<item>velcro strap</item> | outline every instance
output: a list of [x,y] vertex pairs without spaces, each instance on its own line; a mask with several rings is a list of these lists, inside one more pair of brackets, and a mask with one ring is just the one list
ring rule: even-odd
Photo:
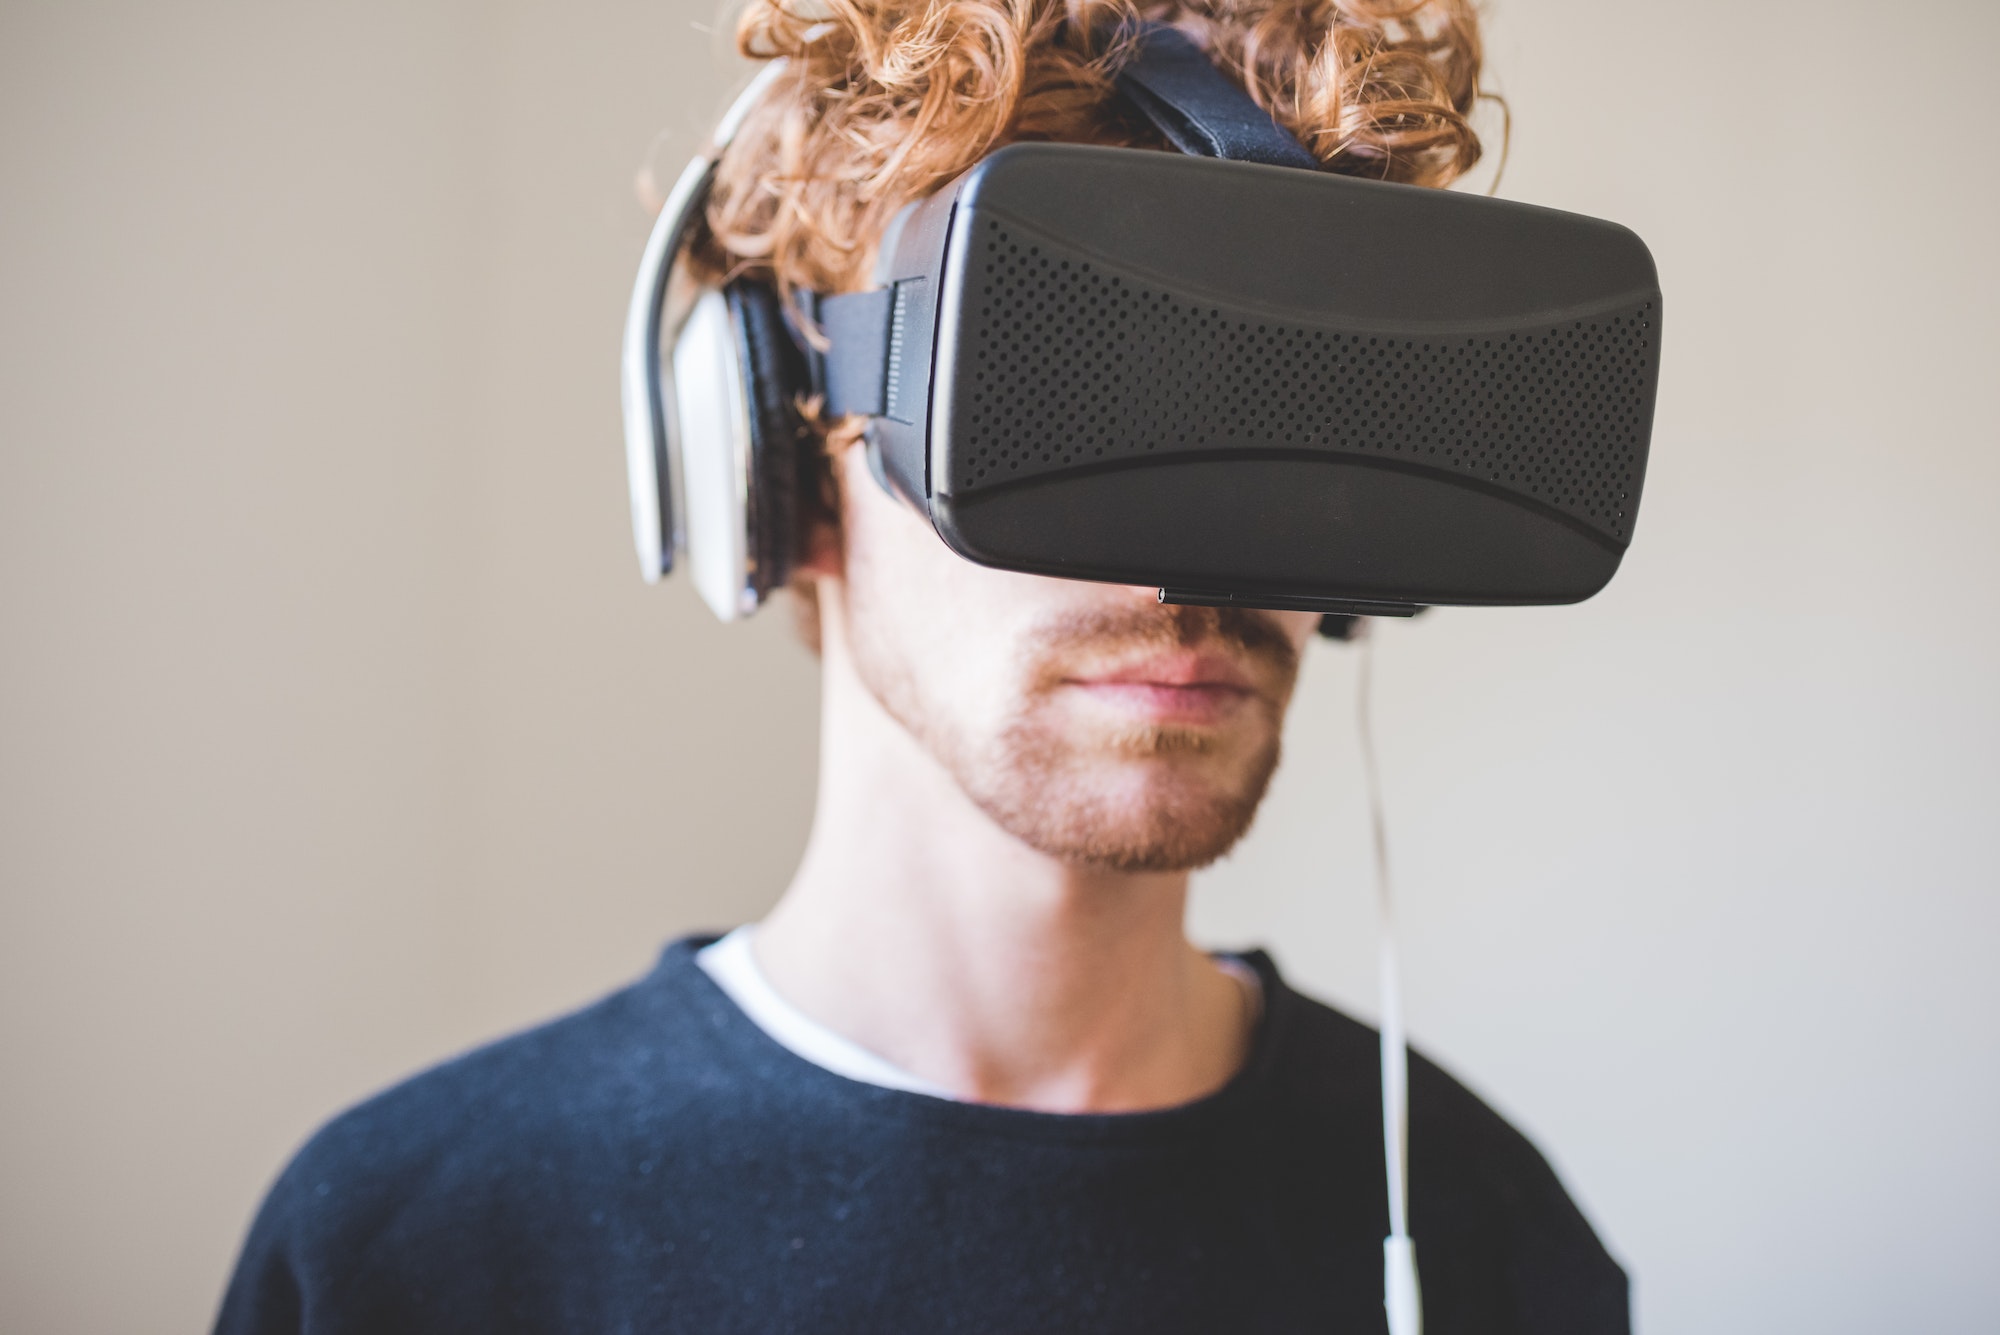
[[1115,77],[1120,93],[1178,149],[1190,155],[1315,170],[1320,162],[1245,91],[1216,68],[1202,50],[1181,31],[1163,23],[1145,22],[1136,25],[1136,49]]

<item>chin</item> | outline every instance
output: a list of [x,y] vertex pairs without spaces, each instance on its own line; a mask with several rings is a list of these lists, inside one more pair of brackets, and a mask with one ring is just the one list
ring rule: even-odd
[[1123,872],[1178,872],[1209,865],[1228,852],[1250,827],[1278,760],[1275,740],[1250,755],[1219,753],[1212,733],[1150,728],[1145,735],[1125,738],[1125,748],[1070,758],[1073,763],[988,771],[966,786],[976,801],[1004,829],[1040,852],[1073,864]]
[[1086,828],[1054,832],[1039,830],[1023,833],[1043,836],[1040,842],[1027,838],[1041,852],[1072,865],[1122,873],[1168,873],[1192,871],[1212,864],[1229,852],[1249,828],[1251,813],[1219,812],[1187,818],[1178,814],[1159,813],[1129,821],[1104,821]]

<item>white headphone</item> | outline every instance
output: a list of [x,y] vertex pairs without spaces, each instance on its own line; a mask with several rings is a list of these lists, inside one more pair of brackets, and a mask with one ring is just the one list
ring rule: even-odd
[[766,65],[732,105],[714,132],[710,148],[682,170],[649,236],[628,311],[622,347],[622,393],[634,538],[643,578],[656,583],[684,552],[697,590],[716,615],[727,622],[749,615],[789,577],[793,557],[802,440],[792,401],[809,376],[802,352],[789,332],[778,297],[768,284],[738,279],[718,289],[687,283],[678,263],[709,196],[719,161],[743,122],[787,64],[781,57]]

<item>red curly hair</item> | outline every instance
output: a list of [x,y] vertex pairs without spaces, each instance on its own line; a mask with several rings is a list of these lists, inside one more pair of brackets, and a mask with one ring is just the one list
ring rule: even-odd
[[1164,146],[1112,93],[1124,24],[1142,17],[1180,27],[1332,171],[1422,185],[1444,186],[1477,163],[1482,148],[1468,120],[1479,91],[1482,49],[1470,0],[1012,0],[751,0],[739,21],[738,45],[751,58],[787,57],[790,63],[739,132],[721,164],[707,213],[710,265],[775,281],[782,290],[848,291],[864,286],[882,230],[898,208],[932,193],[1010,140],[1050,140]]

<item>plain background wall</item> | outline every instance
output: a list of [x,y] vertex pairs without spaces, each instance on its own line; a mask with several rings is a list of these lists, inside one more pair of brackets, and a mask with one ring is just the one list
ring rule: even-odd
[[[284,1156],[330,1111],[439,1056],[586,999],[642,969],[666,937],[757,916],[790,871],[810,811],[815,671],[778,614],[725,633],[682,586],[644,590],[629,556],[615,390],[615,340],[645,221],[632,199],[636,166],[678,167],[737,78],[706,3],[4,4],[0,31],[0,1329],[54,1334],[201,1328],[250,1213]],[[1576,610],[1442,613],[1383,634],[1379,718],[1416,1037],[1537,1136],[1634,1277],[1644,1331],[1981,1331],[2000,1321],[2000,1151],[2000,885],[1996,483],[1996,129],[1987,103],[2000,16],[1994,5],[1500,0],[1491,26],[1493,82],[1512,98],[1517,139],[1502,193],[1624,220],[1652,243],[1666,288],[1664,384],[1640,540],[1610,591]],[[1331,646],[1311,656],[1280,779],[1251,840],[1200,882],[1193,925],[1206,940],[1269,942],[1298,981],[1367,1014],[1374,942],[1352,731],[1353,656]]]

